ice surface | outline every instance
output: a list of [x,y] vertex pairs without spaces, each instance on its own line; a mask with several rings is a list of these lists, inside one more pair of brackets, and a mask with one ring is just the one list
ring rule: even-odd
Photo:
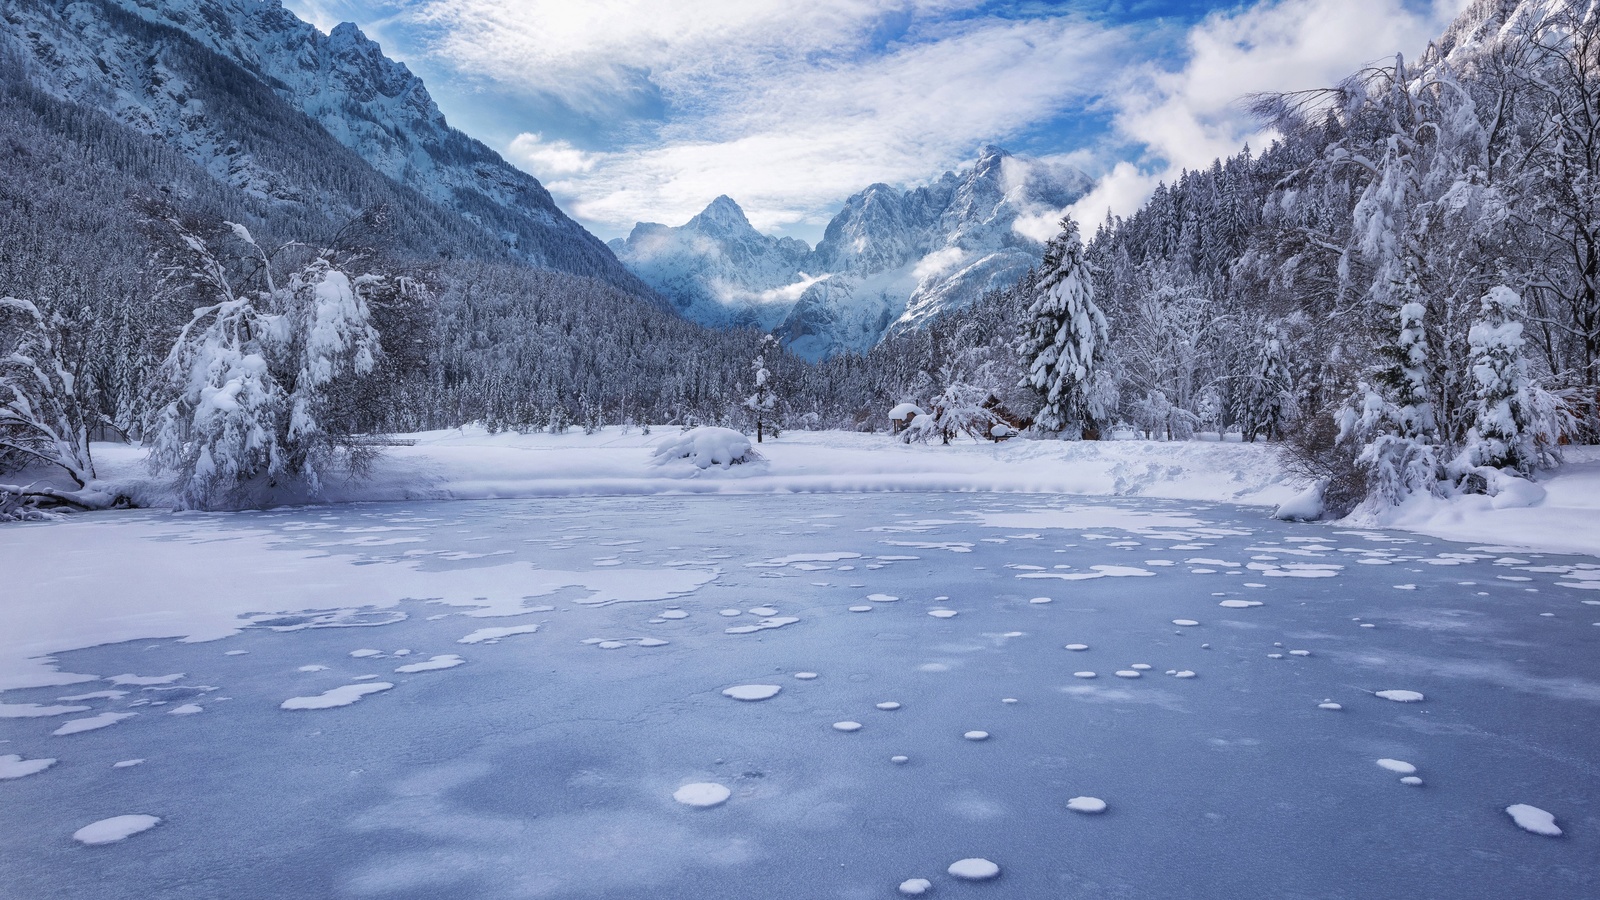
[[74,840],[87,845],[100,845],[117,842],[155,827],[162,821],[159,817],[141,814],[130,814],[117,816],[97,821],[78,829],[73,835]]
[[971,881],[981,881],[993,879],[1000,875],[1000,867],[990,860],[975,857],[961,859],[951,864],[947,870],[948,874],[959,879]]
[[673,798],[680,804],[700,808],[707,808],[721,805],[731,797],[731,790],[723,785],[711,782],[698,782],[683,785],[673,792]]
[[1553,814],[1539,808],[1525,804],[1515,804],[1505,808],[1505,812],[1510,815],[1517,826],[1525,830],[1536,834],[1555,837],[1563,834],[1562,829],[1557,826]]
[[777,695],[782,689],[779,685],[756,684],[743,684],[726,688],[721,692],[724,696],[743,701],[758,701],[765,700]]
[[17,754],[0,755],[0,780],[17,779],[38,773],[48,768],[58,761],[54,758],[25,759]]
[[1066,805],[1069,810],[1090,814],[1096,814],[1104,812],[1107,808],[1107,803],[1099,798],[1087,796],[1078,796],[1068,800]]
[[342,686],[328,690],[319,695],[294,697],[282,702],[279,707],[286,710],[317,710],[348,706],[356,702],[366,695],[391,690],[395,685],[385,682],[369,682]]
[[[1542,555],[1533,582],[1505,582],[1490,553],[1436,568],[1424,560],[1468,547],[1372,540],[1207,504],[1120,501],[1114,506],[1202,523],[1125,546],[1128,533],[1106,525],[1024,539],[977,523],[978,515],[1096,504],[1041,494],[920,494],[908,492],[392,504],[177,516],[126,510],[6,533],[0,558],[9,576],[13,540],[56,562],[46,580],[0,587],[13,598],[85,600],[70,584],[77,552],[114,561],[120,598],[102,618],[72,607],[77,633],[0,608],[0,645],[30,645],[39,679],[0,694],[8,705],[90,704],[76,716],[0,719],[0,753],[62,759],[46,772],[0,784],[0,891],[35,900],[166,900],[429,897],[803,898],[893,896],[899,879],[926,873],[936,894],[1149,896],[1221,900],[1242,896],[1468,897],[1600,896],[1575,806],[1563,840],[1510,840],[1498,811],[1517,798],[1574,796],[1600,757],[1584,728],[1600,698],[1586,590],[1552,591],[1586,560]],[[1141,566],[1157,576],[1063,581],[1051,604],[1033,604],[1019,571],[1087,573],[1100,565],[1164,556],[1236,562],[1346,563],[1336,578],[1192,575],[1186,566]],[[648,604],[591,604],[592,586],[546,587],[544,572],[586,571],[604,540],[640,540],[625,559],[642,595],[672,571],[721,572],[695,593]],[[536,619],[539,633],[459,647],[472,665],[411,679],[356,709],[284,714],[283,697],[394,680],[389,670],[431,659],[477,627]],[[871,561],[887,533],[856,530],[882,524],[922,529],[906,538],[971,547],[967,554],[933,552],[816,586],[795,567],[746,568],[744,562],[849,551]],[[369,527],[420,514],[422,543],[308,551],[297,526]],[[129,810],[167,818],[147,839],[93,854],[66,839],[84,823]],[[73,673],[179,673],[182,680],[77,700],[45,681]],[[1433,700],[1320,717],[1316,696],[1399,685]],[[47,734],[71,717],[205,705],[206,715],[157,716],[61,741]],[[228,628],[182,619],[184,572],[209,573]],[[299,617],[380,611],[365,632],[252,624],[251,615]],[[1450,764],[1411,792],[1370,768],[1379,756]],[[948,861],[975,854],[1008,861],[999,884],[961,885],[944,873]],[[725,807],[700,813],[669,798],[684,781],[717,782],[731,790]],[[1066,816],[1063,801],[1085,788],[1119,799],[1117,816]],[[784,685],[774,702],[738,704],[718,693],[742,682]],[[764,609],[804,618],[780,629],[726,636],[723,628],[758,622]],[[1074,677],[1082,665],[1168,675],[1134,680]],[[1392,567],[1358,565],[1337,543],[1391,554]],[[961,620],[925,623],[938,595],[952,595]],[[819,513],[847,515],[823,535],[795,525]],[[1242,596],[1267,601],[1261,609],[1217,612],[1216,601]],[[488,608],[519,611],[520,619],[462,620]],[[972,727],[995,734],[987,743],[951,743]],[[828,727],[846,718],[872,725],[852,735]],[[473,558],[404,553],[467,548]],[[849,604],[873,603],[872,615],[841,615]],[[180,640],[227,631],[223,645]],[[349,658],[353,648],[384,648],[379,657]],[[145,757],[149,764],[110,770],[113,761]],[[1093,646],[1062,658],[1068,640]]]

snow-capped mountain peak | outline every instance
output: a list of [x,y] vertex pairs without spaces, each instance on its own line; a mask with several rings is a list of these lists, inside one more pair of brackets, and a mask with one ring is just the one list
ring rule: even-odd
[[993,144],[982,147],[970,169],[944,174],[927,185],[904,191],[878,182],[847,198],[813,251],[798,240],[772,238],[753,229],[736,202],[723,195],[682,227],[640,223],[626,241],[611,242],[621,259],[645,281],[672,299],[687,317],[710,324],[754,324],[775,330],[798,352],[816,359],[844,350],[866,350],[890,331],[917,327],[939,313],[972,302],[984,292],[1010,283],[1042,257],[1041,221],[1053,225],[1065,208],[1089,190],[1089,179],[1073,168],[1017,157]]

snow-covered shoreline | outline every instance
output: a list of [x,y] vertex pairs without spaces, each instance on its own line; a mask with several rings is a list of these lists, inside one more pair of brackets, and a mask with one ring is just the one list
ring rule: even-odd
[[[1306,488],[1306,483],[1283,470],[1277,445],[1205,441],[1012,441],[982,444],[965,440],[949,445],[905,445],[884,434],[791,431],[759,445],[760,463],[703,470],[688,463],[655,465],[652,449],[680,433],[675,426],[658,427],[648,434],[611,427],[594,434],[490,433],[476,426],[396,436],[397,445],[386,448],[365,480],[330,478],[319,495],[282,494],[275,504],[517,499],[678,494],[847,493],[903,491],[1033,493],[1183,500],[1275,508]],[[1398,529],[1446,539],[1530,551],[1600,555],[1600,447],[1568,447],[1564,466],[1540,477],[1547,496],[1532,507],[1496,508],[1491,497],[1418,498],[1382,514],[1360,513],[1341,524]],[[109,442],[93,447],[103,487],[155,508],[173,504],[145,470],[143,449]],[[50,480],[47,472],[35,472],[40,483]]]

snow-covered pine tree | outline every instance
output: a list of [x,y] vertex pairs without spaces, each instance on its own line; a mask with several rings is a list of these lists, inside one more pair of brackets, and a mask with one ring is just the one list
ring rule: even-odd
[[[779,351],[778,339],[773,335],[768,333],[762,337],[758,345],[758,352],[749,366],[755,392],[743,400],[743,406],[753,420],[756,429],[757,443],[761,443],[767,426],[774,422],[778,401],[772,381],[771,373],[767,367],[766,357],[769,353],[776,355]],[[776,426],[773,431],[776,438]]]
[[274,254],[266,253],[243,226],[230,225],[230,237],[241,246],[258,283],[245,290],[235,289],[227,260],[216,253],[202,235],[173,217],[167,220],[185,251],[177,277],[192,281],[213,303],[196,310],[160,369],[169,399],[157,408],[149,424],[151,469],[174,477],[180,503],[201,508],[228,502],[234,492],[253,479],[298,478],[315,494],[335,452],[352,444],[345,423],[330,421],[330,406],[339,383],[371,374],[383,352],[365,293],[384,279],[370,275],[352,277],[338,268],[327,251],[314,256],[280,286],[274,276]]
[[1108,333],[1107,321],[1095,303],[1093,281],[1076,222],[1069,217],[1061,221],[1062,232],[1048,244],[1042,269],[1027,311],[1018,348],[1026,371],[1019,386],[1032,388],[1043,401],[1034,421],[1037,429],[1073,439],[1097,435],[1105,411],[1093,384],[1106,352]]
[[1452,473],[1463,479],[1469,489],[1486,487],[1486,469],[1498,469],[1526,477],[1538,469],[1559,463],[1550,422],[1541,420],[1537,386],[1530,381],[1524,350],[1521,296],[1507,286],[1497,284],[1483,296],[1478,317],[1468,333],[1471,350],[1471,374],[1477,390],[1472,402],[1472,424],[1461,452],[1451,464]]
[[988,391],[969,382],[959,374],[947,368],[940,373],[947,382],[946,387],[930,401],[928,412],[913,417],[911,422],[900,434],[900,439],[906,443],[918,442],[925,443],[936,437],[946,446],[958,435],[964,433],[976,440],[995,439],[993,427],[1004,424],[993,411],[985,405],[990,396]]

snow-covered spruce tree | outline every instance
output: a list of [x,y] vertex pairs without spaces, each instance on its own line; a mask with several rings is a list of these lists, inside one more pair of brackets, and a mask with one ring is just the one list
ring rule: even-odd
[[1371,382],[1362,381],[1339,415],[1338,441],[1354,449],[1356,464],[1364,474],[1369,496],[1394,506],[1415,493],[1438,493],[1440,482],[1437,426],[1433,401],[1433,377],[1424,319],[1425,309],[1414,278],[1409,278],[1396,292],[1403,301],[1396,313],[1397,326],[1393,342],[1379,350],[1390,364],[1374,372]]
[[1034,427],[1046,433],[1058,433],[1067,438],[1096,437],[1105,409],[1093,385],[1106,352],[1108,333],[1107,321],[1095,303],[1093,281],[1076,223],[1069,217],[1061,221],[1062,232],[1048,244],[1041,272],[1022,326],[1023,334],[1017,346],[1026,370],[1020,386],[1033,388],[1043,402],[1034,419]]
[[774,335],[768,334],[761,338],[758,351],[750,365],[754,393],[744,399],[743,406],[753,421],[756,431],[757,443],[761,443],[767,426],[772,425],[773,435],[778,436],[774,422],[778,401],[772,382],[771,373],[767,367],[766,357],[769,353],[776,355],[779,351],[778,340]]
[[247,483],[264,478],[268,486],[286,478],[301,481],[314,494],[338,450],[351,448],[350,434],[326,415],[338,384],[372,373],[382,352],[365,293],[383,279],[370,275],[352,277],[339,269],[326,251],[311,257],[281,285],[273,275],[275,261],[242,226],[231,225],[228,237],[243,249],[254,284],[237,290],[229,264],[201,234],[174,218],[167,221],[187,251],[182,269],[171,274],[193,281],[213,302],[196,310],[160,369],[168,400],[154,411],[149,427],[151,470],[174,477],[179,503],[202,508],[230,503]]
[[41,462],[63,469],[81,489],[94,477],[86,416],[75,391],[76,380],[64,358],[61,322],[56,317],[47,317],[32,302],[0,296],[0,472]]
[[1281,439],[1285,426],[1294,420],[1297,410],[1295,406],[1291,372],[1279,333],[1270,328],[1262,338],[1255,364],[1247,376],[1245,389],[1241,395],[1238,417],[1245,440],[1253,442],[1259,437],[1272,441]]
[[1463,447],[1449,467],[1469,491],[1488,489],[1493,468],[1526,477],[1538,469],[1553,466],[1560,461],[1555,445],[1555,404],[1540,401],[1541,390],[1529,378],[1524,352],[1521,296],[1507,286],[1497,284],[1483,296],[1478,318],[1469,331],[1472,364],[1471,373],[1476,389],[1472,404],[1472,424]]

